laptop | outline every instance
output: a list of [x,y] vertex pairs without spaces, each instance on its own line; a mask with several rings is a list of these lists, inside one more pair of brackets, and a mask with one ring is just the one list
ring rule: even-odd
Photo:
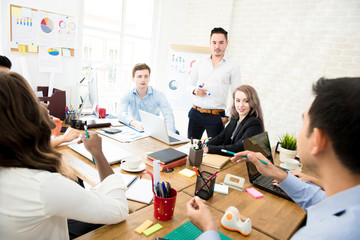
[[162,118],[153,114],[140,110],[139,111],[140,115],[143,126],[146,134],[165,143],[169,145],[173,145],[190,142],[189,141],[189,139],[174,133],[168,133],[168,132],[165,120]]
[[[281,188],[272,184],[273,178],[263,176],[257,169],[253,163],[246,161],[246,164],[250,183],[259,188],[266,191],[283,198],[293,201]],[[255,152],[259,152],[263,154],[269,161],[273,163],[273,159],[271,151],[271,147],[267,131],[259,134],[249,138],[243,140],[244,149]],[[288,170],[278,167],[286,172]]]

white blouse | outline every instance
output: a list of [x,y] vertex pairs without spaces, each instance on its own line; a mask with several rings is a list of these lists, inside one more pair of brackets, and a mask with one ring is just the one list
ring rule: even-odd
[[128,206],[125,194],[126,187],[121,175],[113,174],[109,176],[92,190],[86,190],[76,183],[66,178],[58,173],[51,173],[47,171],[22,168],[0,168],[0,239],[69,239],[67,224],[67,219],[73,219],[85,222],[99,224],[114,224],[123,221],[128,215]]

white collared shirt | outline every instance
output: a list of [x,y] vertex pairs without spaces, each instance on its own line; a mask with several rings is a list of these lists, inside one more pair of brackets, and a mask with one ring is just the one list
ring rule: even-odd
[[68,218],[90,223],[103,224],[113,224],[124,220],[128,215],[128,206],[125,194],[126,187],[121,175],[113,174],[109,176],[96,186],[96,190],[86,190],[76,183],[66,178],[58,173],[52,173],[44,170],[40,170],[23,168],[0,168],[0,239],[40,239],[65,240],[69,239],[67,223]]
[[201,108],[208,109],[226,109],[226,102],[230,85],[231,87],[231,93],[233,93],[235,89],[241,85],[240,73],[240,69],[238,65],[233,62],[229,60],[224,56],[222,60],[218,64],[214,69],[212,64],[211,55],[199,60],[194,66],[191,72],[190,77],[192,87],[191,92],[195,88],[204,83],[204,87],[203,88],[207,89],[210,95],[202,96],[193,95],[193,104]]

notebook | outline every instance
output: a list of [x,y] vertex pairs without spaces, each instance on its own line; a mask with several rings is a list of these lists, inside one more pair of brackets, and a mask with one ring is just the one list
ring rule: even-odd
[[[160,165],[160,171],[162,172],[175,167],[186,164],[187,158],[187,157],[180,159],[165,165],[161,164]],[[155,161],[149,158],[148,157],[145,161],[145,164],[151,167],[153,167],[153,161]]]
[[225,156],[214,154],[205,154],[207,155],[203,156],[203,159],[201,164],[205,165],[219,169],[220,169],[228,162],[230,158],[229,156]]
[[150,154],[149,153],[147,157],[153,160],[160,160],[160,163],[164,165],[168,164],[177,160],[187,157],[187,154],[184,153],[177,150],[173,148],[167,148]]
[[[102,150],[109,164],[114,164],[119,162],[125,158],[126,157],[134,154],[123,149],[121,143],[120,143],[109,138],[104,136],[103,136],[98,135],[102,138]],[[91,161],[92,161],[92,157],[90,153],[86,149],[83,143],[80,144],[74,143],[68,145],[71,149],[77,152],[85,157]]]
[[[278,196],[292,201],[292,200],[280,187],[272,185],[273,178],[263,176],[257,169],[253,163],[246,161],[247,169],[250,182],[255,186],[266,191]],[[249,150],[255,152],[259,152],[263,154],[267,159],[273,163],[273,159],[271,151],[271,147],[267,131],[259,134],[249,138],[243,140],[244,149]],[[281,168],[282,170],[286,171],[285,169]]]
[[128,190],[126,192],[126,199],[141,202],[143,203],[150,204],[153,198],[152,184],[152,180],[136,177],[134,181],[128,186]]
[[144,128],[146,134],[165,143],[169,145],[175,145],[177,144],[189,142],[189,139],[186,138],[174,133],[168,133],[166,123],[164,119],[153,114],[140,110],[139,111],[140,115]]

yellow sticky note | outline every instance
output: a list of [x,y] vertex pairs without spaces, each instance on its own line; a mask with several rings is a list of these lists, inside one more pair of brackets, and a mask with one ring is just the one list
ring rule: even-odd
[[189,177],[189,178],[194,176],[196,173],[193,171],[185,168],[185,169],[182,170],[178,173],[184,176]]
[[21,44],[18,44],[18,52],[24,54],[25,54],[26,50],[26,46]]
[[22,16],[22,11],[20,7],[16,7],[12,6],[11,9],[11,13],[12,17],[14,17],[21,18]]
[[37,50],[38,45],[36,44],[31,44],[29,45],[28,46],[28,52],[31,53],[37,53],[38,49]]
[[150,227],[153,223],[152,221],[148,220],[147,220],[144,222],[134,230],[136,233],[140,234],[145,230]]

